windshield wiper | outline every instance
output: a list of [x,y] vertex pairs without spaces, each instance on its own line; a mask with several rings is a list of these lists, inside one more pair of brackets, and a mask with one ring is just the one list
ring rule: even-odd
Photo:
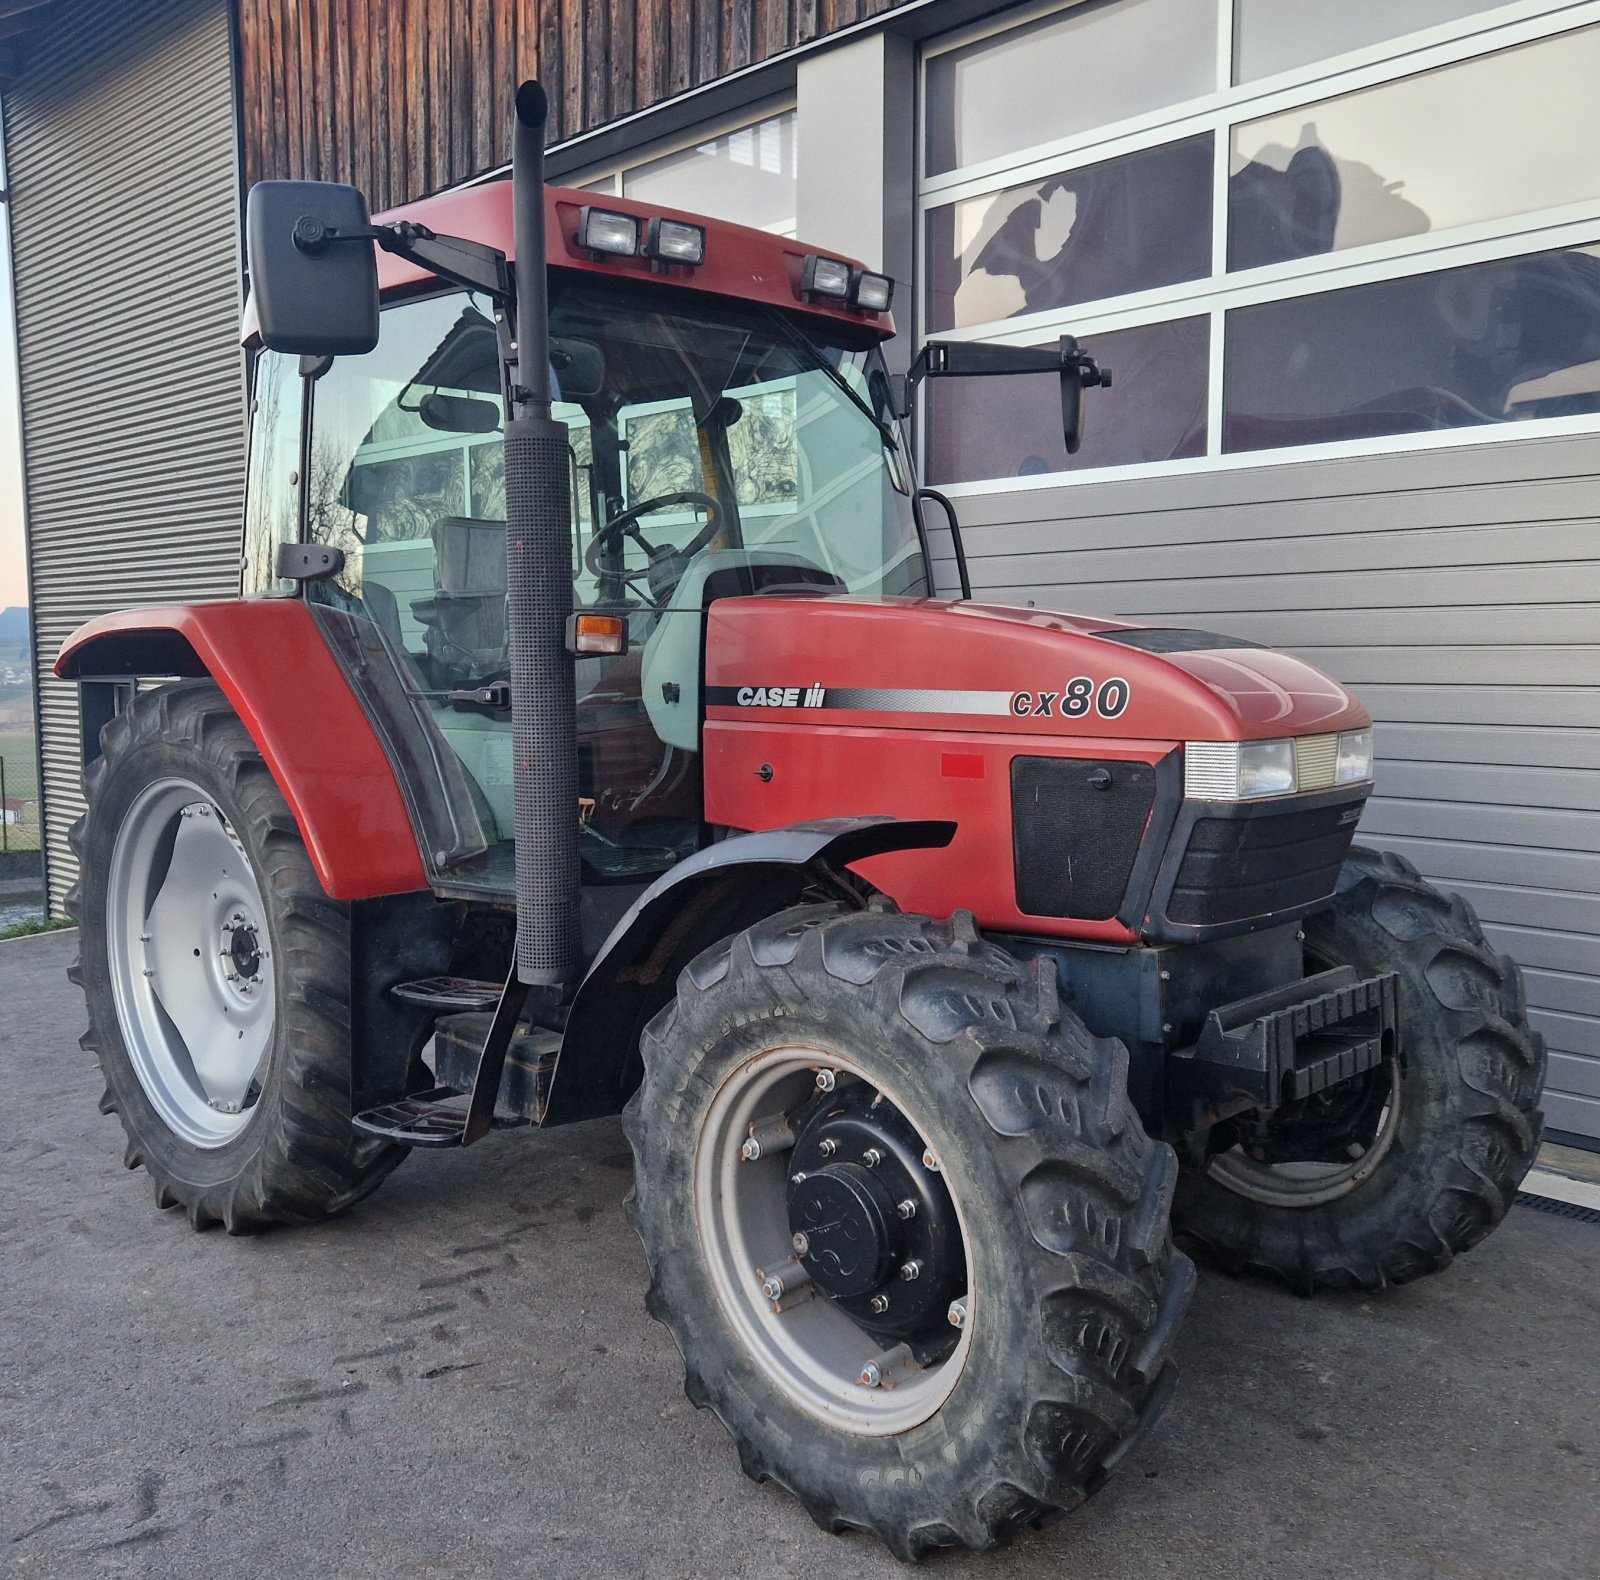
[[898,447],[898,440],[894,431],[850,384],[837,369],[822,356],[816,345],[783,314],[775,309],[768,309],[769,317],[778,324],[787,339],[805,353],[811,365],[823,372],[869,420],[877,430],[885,447],[894,453]]

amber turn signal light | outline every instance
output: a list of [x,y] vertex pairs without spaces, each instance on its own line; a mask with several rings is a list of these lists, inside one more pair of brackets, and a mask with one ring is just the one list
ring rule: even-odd
[[566,627],[566,647],[574,656],[619,655],[626,652],[628,644],[627,622],[625,616],[604,614],[577,613],[569,617]]

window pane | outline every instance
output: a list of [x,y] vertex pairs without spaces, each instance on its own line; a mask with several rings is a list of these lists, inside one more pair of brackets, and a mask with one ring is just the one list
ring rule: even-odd
[[1234,81],[1244,82],[1498,7],[1506,0],[1337,0],[1236,0]]
[[1085,392],[1083,443],[1076,455],[1067,455],[1061,432],[1059,381],[1056,375],[935,379],[924,385],[928,418],[928,473],[934,484],[1034,475],[1196,456],[1205,453],[1208,361],[1208,319],[1192,318],[1095,335],[1084,344],[1114,375],[1113,387]]
[[933,175],[1083,132],[1213,91],[1215,84],[1218,0],[1098,0],[932,58],[926,72],[927,174]]
[[791,110],[679,152],[642,164],[623,173],[623,196],[760,228],[793,232],[797,213],[796,116]]
[[1202,277],[1210,272],[1212,139],[1209,133],[938,208],[928,215],[929,329],[937,331],[1066,306]]
[[1534,418],[1600,412],[1600,245],[1538,253],[1235,310],[1227,315],[1224,449],[1236,451],[1439,430]]
[[298,373],[298,358],[263,350],[256,359],[252,397],[249,466],[244,532],[244,592],[252,595],[287,586],[274,576],[278,544],[296,541],[298,534],[298,471],[300,463],[300,430],[304,383]]
[[[1231,148],[1229,267],[1240,269],[1565,205],[1600,195],[1600,146],[1592,136],[1596,83],[1600,81],[1600,28],[1588,28],[1237,126]],[[1538,105],[1538,114],[1493,114],[1492,106]]]

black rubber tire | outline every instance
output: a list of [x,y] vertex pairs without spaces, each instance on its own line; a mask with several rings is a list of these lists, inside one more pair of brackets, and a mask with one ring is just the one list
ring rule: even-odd
[[[80,1045],[97,1056],[106,1082],[100,1110],[118,1115],[127,1137],[125,1164],[149,1172],[160,1207],[182,1206],[195,1230],[222,1223],[231,1234],[252,1233],[274,1224],[305,1224],[328,1218],[372,1191],[407,1154],[355,1131],[350,1120],[350,927],[347,906],[329,899],[315,874],[297,824],[244,726],[213,682],[193,680],[144,694],[102,730],[102,754],[84,776],[88,811],[70,833],[80,875],[65,904],[80,927],[80,958],[69,974],[85,994],[90,1023]],[[191,780],[213,798],[244,845],[265,901],[271,948],[279,965],[273,1038],[252,1119],[238,1135],[215,1149],[197,1147],[174,1134],[149,1101],[126,1052],[111,987],[106,934],[105,881],[118,828],[135,796],[148,784],[174,774]]]
[[[714,1412],[734,1438],[746,1474],[787,1487],[825,1530],[868,1530],[904,1560],[948,1544],[989,1549],[1018,1529],[1083,1502],[1162,1409],[1176,1375],[1168,1354],[1193,1287],[1193,1265],[1170,1244],[1169,1209],[1178,1166],[1169,1146],[1148,1139],[1126,1095],[1127,1053],[1119,1041],[1094,1038],[1058,1001],[1053,970],[1042,961],[1026,965],[979,937],[967,912],[946,923],[898,913],[879,899],[863,912],[826,904],[789,909],[707,950],[682,972],[676,997],[643,1035],[645,1079],[624,1117],[637,1168],[629,1210],[650,1264],[649,1312],[670,1329],[684,1360],[689,1400]],[[828,1427],[798,1407],[756,1365],[718,1303],[701,1248],[691,1199],[695,1145],[715,1092],[729,1071],[756,1052],[795,1043],[837,1049],[905,1097],[912,1122],[938,1154],[964,1212],[983,1226],[968,1250],[977,1304],[967,1360],[949,1398],[927,1422],[894,1436],[861,1436]]]
[[1245,1198],[1202,1171],[1184,1169],[1173,1214],[1181,1241],[1227,1271],[1275,1277],[1303,1295],[1326,1289],[1378,1289],[1440,1270],[1483,1238],[1503,1219],[1536,1153],[1542,1126],[1538,1102],[1545,1067],[1544,1040],[1528,1026],[1521,974],[1513,960],[1492,950],[1468,902],[1429,885],[1409,862],[1395,855],[1354,846],[1346,859],[1332,905],[1305,922],[1307,954],[1369,973],[1394,971],[1399,984],[1399,1117],[1393,1141],[1370,1175],[1340,1199],[1310,1207],[1271,1206]]

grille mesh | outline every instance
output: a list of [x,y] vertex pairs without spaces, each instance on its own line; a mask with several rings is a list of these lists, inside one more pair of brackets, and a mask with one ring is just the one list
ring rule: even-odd
[[1301,791],[1315,790],[1331,787],[1334,783],[1338,752],[1338,736],[1334,734],[1297,737],[1294,746],[1298,786]]

